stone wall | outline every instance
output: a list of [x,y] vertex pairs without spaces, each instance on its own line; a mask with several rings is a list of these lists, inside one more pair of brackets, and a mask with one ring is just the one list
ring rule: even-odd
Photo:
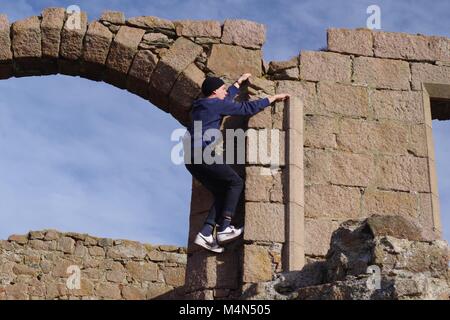
[[[8,240],[0,240],[0,300],[7,299],[140,299],[179,299],[184,297],[183,287],[185,278],[186,256],[186,249],[166,245],[154,246],[127,240],[115,240],[107,238],[98,238],[85,234],[58,232],[54,230],[32,231],[25,235],[11,235]],[[77,275],[77,267],[80,275],[80,288],[70,278]]]
[[[297,83],[298,92],[305,92],[305,228],[306,254],[312,257],[324,256],[328,250],[331,234],[343,220],[364,218],[374,214],[396,214],[412,218],[428,231],[429,238],[439,237],[441,233],[431,125],[431,111],[429,90],[439,95],[449,95],[450,73],[450,42],[449,38],[365,30],[328,29],[328,47],[326,52],[302,51],[300,55],[300,80],[306,81],[303,87]],[[435,89],[437,84],[444,85],[438,93]]]
[[305,282],[309,277],[308,270],[286,273],[281,275],[274,281],[260,284],[256,294],[249,298],[254,299],[269,299],[330,300],[450,300],[450,270],[448,264],[450,256],[447,242],[440,240],[428,240],[422,229],[409,219],[399,215],[393,216],[375,215],[362,221],[352,220],[345,221],[332,235],[331,246],[323,263],[322,273],[315,283]]
[[441,237],[439,203],[432,132],[432,117],[446,117],[441,111],[434,111],[433,99],[450,99],[450,38],[366,30],[328,29],[327,48],[321,51],[304,51],[288,60],[267,62],[262,59],[262,47],[265,41],[265,27],[261,24],[245,20],[228,19],[223,22],[186,20],[173,21],[151,16],[127,18],[120,12],[105,12],[97,21],[87,22],[86,14],[81,12],[79,29],[71,28],[72,19],[63,8],[47,8],[41,15],[10,23],[5,15],[0,15],[0,79],[33,75],[64,74],[105,82],[141,96],[185,125],[190,122],[190,109],[192,101],[200,96],[200,86],[206,75],[220,76],[230,85],[241,73],[252,72],[249,83],[243,85],[238,100],[255,99],[278,93],[289,93],[293,97],[289,104],[277,103],[251,117],[225,117],[222,128],[252,129],[258,133],[268,129],[277,129],[280,135],[279,170],[268,170],[270,164],[246,156],[245,163],[233,167],[245,180],[245,192],[237,209],[235,225],[245,225],[244,238],[229,245],[223,255],[210,254],[192,245],[193,238],[199,230],[212,203],[212,195],[193,178],[187,260],[186,291],[194,297],[205,299],[238,297],[265,281],[275,278],[279,272],[319,264],[328,252],[331,236],[340,223],[348,219],[363,219],[375,214],[405,216],[417,222],[430,240]]

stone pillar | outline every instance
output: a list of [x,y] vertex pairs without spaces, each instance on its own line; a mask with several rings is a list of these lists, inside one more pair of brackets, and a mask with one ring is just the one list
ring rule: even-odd
[[286,236],[283,260],[283,267],[284,271],[288,271],[301,270],[305,263],[304,236],[304,178],[303,155],[303,104],[299,97],[293,96],[285,103],[287,121],[286,138],[286,147],[287,193],[285,201],[285,205],[286,215],[285,219],[286,231]]

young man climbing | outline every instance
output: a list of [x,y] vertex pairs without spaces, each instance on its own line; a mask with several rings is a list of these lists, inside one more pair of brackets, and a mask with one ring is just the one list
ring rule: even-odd
[[[207,164],[201,158],[201,163],[194,163],[194,149],[199,147],[203,151],[205,147],[214,142],[204,138],[205,131],[209,129],[219,129],[224,115],[253,115],[267,107],[275,101],[281,101],[288,98],[289,94],[278,94],[253,101],[235,102],[234,98],[238,92],[240,85],[250,77],[251,73],[245,73],[232,85],[227,90],[224,81],[217,77],[208,77],[203,81],[201,89],[204,97],[194,101],[192,108],[192,121],[187,133],[191,140],[191,161],[184,164],[188,171],[214,195],[214,202],[202,228],[196,236],[194,243],[206,249],[220,254],[224,249],[222,245],[238,238],[243,233],[243,228],[236,228],[231,224],[239,199],[244,187],[243,179],[226,163],[217,163]],[[201,121],[202,130],[200,140],[194,137],[194,121]],[[214,235],[216,224],[218,227]]]

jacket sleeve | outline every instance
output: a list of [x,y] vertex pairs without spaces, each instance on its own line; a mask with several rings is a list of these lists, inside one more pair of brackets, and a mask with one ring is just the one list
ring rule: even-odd
[[236,95],[239,91],[239,90],[234,84],[230,86],[227,90],[228,94],[225,99],[228,100],[233,100]]
[[266,107],[270,105],[269,97],[256,100],[240,102],[236,102],[231,100],[224,99],[217,107],[217,111],[222,115],[252,115],[257,113]]

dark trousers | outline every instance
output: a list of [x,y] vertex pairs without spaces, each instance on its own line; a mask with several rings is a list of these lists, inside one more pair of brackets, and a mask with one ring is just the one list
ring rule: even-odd
[[205,222],[211,225],[220,224],[224,215],[232,217],[234,216],[238,202],[244,186],[243,179],[227,164],[219,164],[215,163],[211,164],[207,164],[203,163],[199,164],[194,164],[193,162],[190,164],[185,163],[186,169],[214,195],[214,202],[210,210]]

